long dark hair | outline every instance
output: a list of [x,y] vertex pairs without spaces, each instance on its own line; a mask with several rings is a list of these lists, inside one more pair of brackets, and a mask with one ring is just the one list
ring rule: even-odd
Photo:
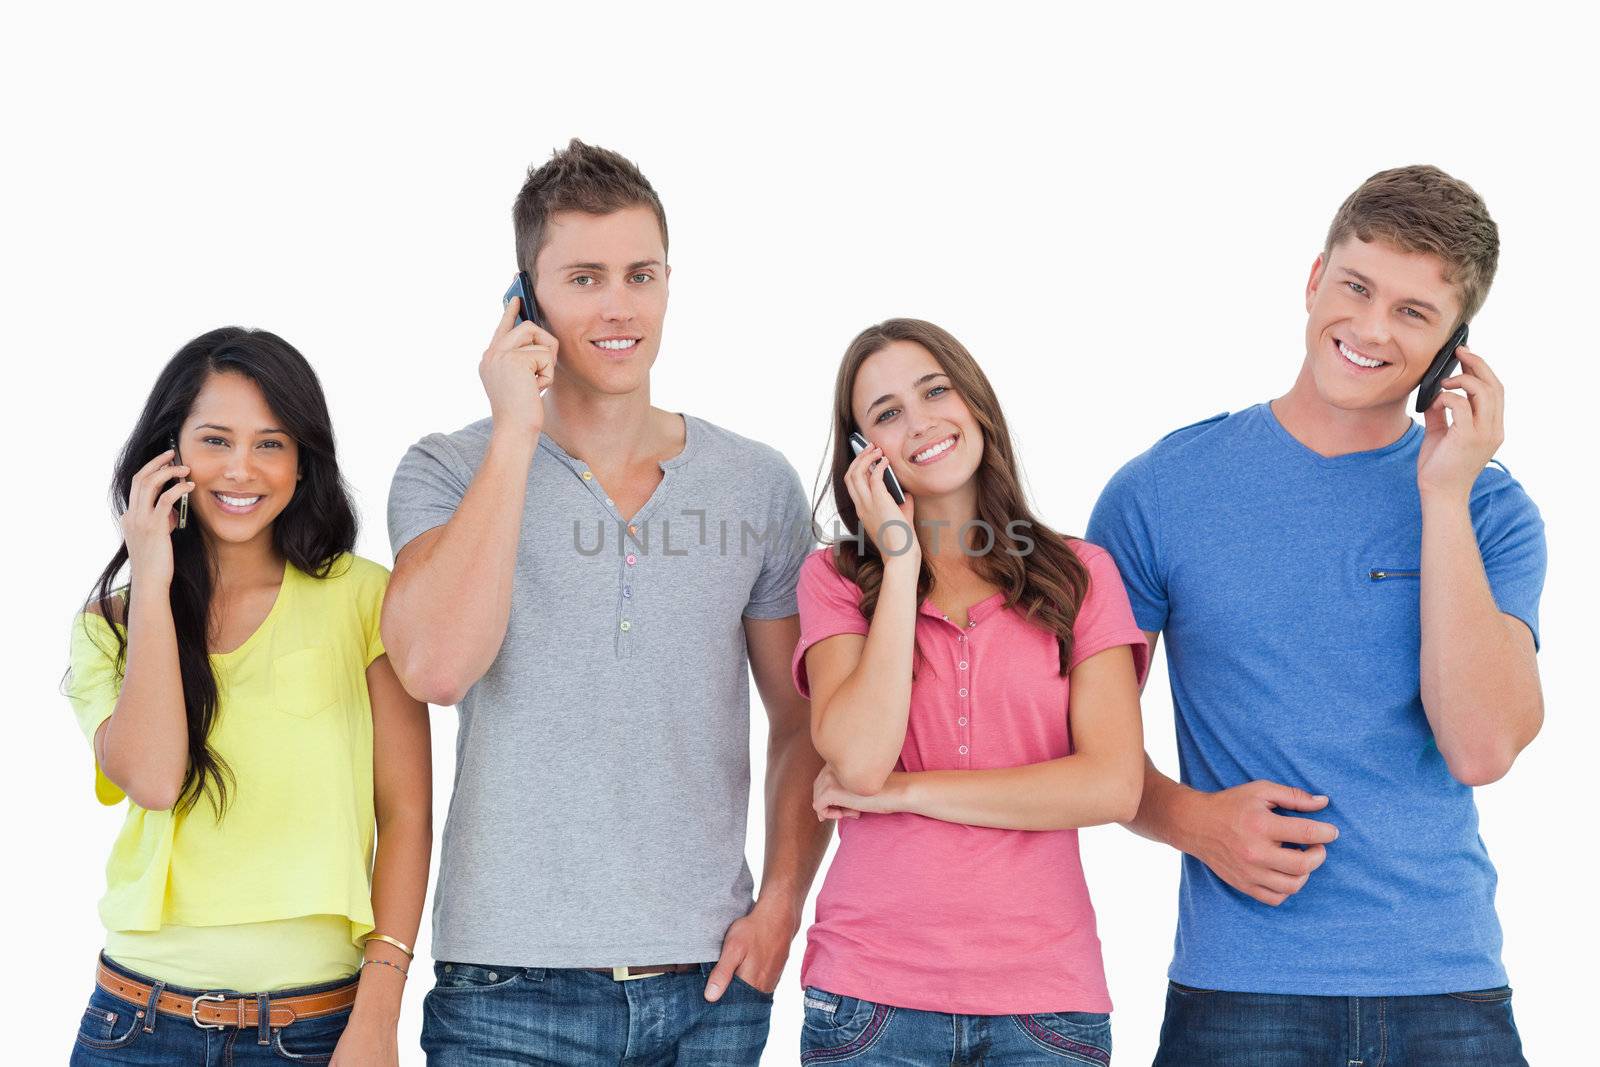
[[[297,444],[300,478],[290,500],[271,526],[273,545],[295,568],[325,578],[336,559],[354,549],[357,527],[355,513],[337,465],[331,419],[318,377],[300,352],[272,332],[228,326],[207,332],[184,345],[163,368],[115,465],[109,493],[115,515],[127,510],[131,480],[146,463],[169,448],[210,375],[240,373],[258,386],[278,423]],[[216,565],[196,524],[173,532],[174,573],[170,593],[187,721],[188,765],[176,810],[191,809],[202,796],[208,796],[219,819],[227,805],[231,771],[207,743],[218,712],[218,686],[209,661],[208,636]],[[117,587],[117,579],[130,557],[123,543],[100,575],[92,599],[109,624],[129,617],[132,587]],[[125,626],[113,624],[116,670],[120,676],[125,670],[127,643]]]
[[[856,377],[864,361],[897,340],[918,343],[932,355],[972,413],[983,435],[983,455],[977,472],[977,516],[994,533],[990,550],[973,558],[973,569],[1004,591],[1006,607],[1020,606],[1027,618],[1056,635],[1062,676],[1067,674],[1076,616],[1089,584],[1088,570],[1063,536],[1036,520],[1023,493],[1010,432],[993,388],[968,350],[950,332],[923,320],[897,317],[867,328],[853,340],[842,359],[836,380],[832,431],[831,494],[843,528],[859,531],[861,524],[843,478],[855,457],[847,441],[855,426],[851,403]],[[883,575],[883,560],[872,548],[863,554],[857,541],[843,538],[833,546],[835,569],[861,589],[860,611],[870,619],[874,615]],[[931,591],[934,577],[928,560],[921,560],[916,600],[920,606]],[[1015,535],[1016,527],[1028,532],[1031,546]]]

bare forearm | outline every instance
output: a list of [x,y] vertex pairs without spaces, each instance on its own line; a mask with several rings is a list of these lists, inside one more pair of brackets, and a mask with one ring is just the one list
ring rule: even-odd
[[[414,948],[427,886],[431,846],[431,816],[424,806],[418,805],[410,809],[390,814],[379,822],[372,882],[372,902],[375,932],[390,936]],[[387,942],[368,941],[364,957],[387,962],[362,967],[356,1010],[378,1013],[382,1018],[398,1017],[404,985],[388,963],[405,969],[414,963]]]
[[188,765],[186,710],[168,585],[160,582],[143,587],[135,574],[127,624],[128,643],[125,674],[113,715],[103,728],[99,756],[103,772],[138,805],[149,810],[164,810],[176,803]]
[[1137,766],[1124,759],[1090,757],[1081,753],[1036,764],[1000,769],[892,773],[884,793],[896,795],[895,808],[943,821],[979,826],[1027,830],[1058,830],[1117,822],[1131,817],[1137,806],[1140,783]]
[[1158,770],[1147,755],[1144,760],[1144,783],[1138,810],[1134,818],[1123,825],[1143,837],[1186,851],[1188,837],[1183,828],[1184,806],[1194,790],[1168,777]]
[[830,763],[849,788],[867,794],[876,792],[895,765],[904,746],[910,703],[916,616],[916,571],[906,568],[886,567],[877,605],[858,664],[819,712],[813,734],[817,751]]
[[758,906],[777,907],[799,927],[807,894],[825,853],[832,828],[831,822],[817,820],[811,806],[812,785],[823,764],[820,756],[816,753],[804,728],[769,736],[765,782],[766,838]]
[[1465,500],[1435,500],[1424,497],[1421,574],[1421,694],[1430,727],[1453,775],[1468,785],[1485,784],[1502,776],[1523,747],[1537,734],[1543,719],[1542,697],[1530,637],[1518,633],[1497,606],[1487,579]]
[[454,516],[422,550],[399,559],[385,598],[383,629],[386,646],[402,683],[415,697],[437,704],[455,704],[493,662],[503,642],[509,617],[518,546],[521,535],[528,473],[536,452],[537,436],[506,434],[492,437],[488,452]]

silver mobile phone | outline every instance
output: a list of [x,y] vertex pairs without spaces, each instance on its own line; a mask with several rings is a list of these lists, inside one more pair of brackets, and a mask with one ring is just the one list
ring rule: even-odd
[[[891,496],[897,504],[903,505],[905,501],[904,493],[894,473],[886,458],[883,462],[884,468],[884,482]],[[867,439],[858,431],[851,434],[849,440],[854,454],[858,456],[869,446]]]
[[[189,507],[189,493],[184,493],[179,497],[177,509],[177,529],[186,529]],[[173,454],[173,465],[181,464],[181,457],[178,451],[176,436],[170,436],[169,441]]]

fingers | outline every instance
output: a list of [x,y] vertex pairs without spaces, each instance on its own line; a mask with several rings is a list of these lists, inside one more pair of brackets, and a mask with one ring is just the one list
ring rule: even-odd
[[722,954],[708,978],[704,991],[705,1000],[712,1002],[718,1001],[729,984],[736,969],[743,962],[748,950],[742,942],[735,942],[731,940],[724,942]]
[[514,296],[511,300],[506,302],[502,315],[493,334],[493,341],[498,341],[511,331],[517,324],[517,319],[521,309],[521,296]]
[[1293,844],[1307,845],[1331,843],[1339,837],[1339,830],[1332,824],[1318,820],[1283,816],[1274,816],[1271,825],[1271,835],[1274,841]]
[[1269,855],[1265,856],[1262,864],[1265,870],[1295,877],[1307,876],[1326,860],[1327,850],[1323,845],[1317,844],[1304,849],[1279,846],[1269,850]]
[[[145,512],[156,506],[158,498],[163,495],[162,486],[174,478],[182,478],[190,472],[190,468],[186,465],[179,464],[171,466],[148,466],[136,476],[130,489],[128,510],[134,512]],[[169,450],[164,456],[172,455]]]
[[195,488],[195,483],[187,481],[179,481],[169,488],[158,497],[155,503],[155,510],[157,514],[165,514],[171,510],[182,495],[191,491]]
[[1464,345],[1457,348],[1456,354],[1464,369],[1474,376],[1484,381],[1493,387],[1503,389],[1503,384],[1484,358]]
[[1261,795],[1273,806],[1297,811],[1308,812],[1319,811],[1327,805],[1328,797],[1324,795],[1313,795],[1302,789],[1268,781],[1256,782]]
[[1441,392],[1431,407],[1441,409],[1441,417],[1444,409],[1451,413],[1452,425],[1460,427],[1464,430],[1472,426],[1474,421],[1471,403],[1467,398],[1458,394],[1447,392]]
[[1464,374],[1445,379],[1441,384],[1444,389],[1458,389],[1466,393],[1477,424],[1486,427],[1498,426],[1503,403],[1503,395],[1498,386],[1471,374]]

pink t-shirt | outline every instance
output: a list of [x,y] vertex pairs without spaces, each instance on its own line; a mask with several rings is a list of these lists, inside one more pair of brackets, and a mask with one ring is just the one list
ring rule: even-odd
[[[1093,911],[1080,862],[1077,830],[1021,831],[947,823],[908,813],[869,814],[840,822],[840,843],[819,895],[802,966],[802,983],[842,995],[912,1009],[979,1015],[1111,1010]],[[972,606],[965,631],[927,602],[919,608],[915,638],[922,653],[912,690],[906,738],[896,770],[1003,769],[1069,756],[1069,679],[1060,676],[1055,635],[1005,607],[1003,592]],[[1148,668],[1148,651],[1115,564],[1104,550],[1077,539],[1069,543],[1088,567],[1091,583],[1075,623],[1070,667],[1110,647],[1132,644],[1140,680]],[[807,556],[798,587],[802,635],[792,663],[796,685],[809,698],[804,656],[813,643],[841,633],[867,634],[858,587],[838,574],[825,547]]]

